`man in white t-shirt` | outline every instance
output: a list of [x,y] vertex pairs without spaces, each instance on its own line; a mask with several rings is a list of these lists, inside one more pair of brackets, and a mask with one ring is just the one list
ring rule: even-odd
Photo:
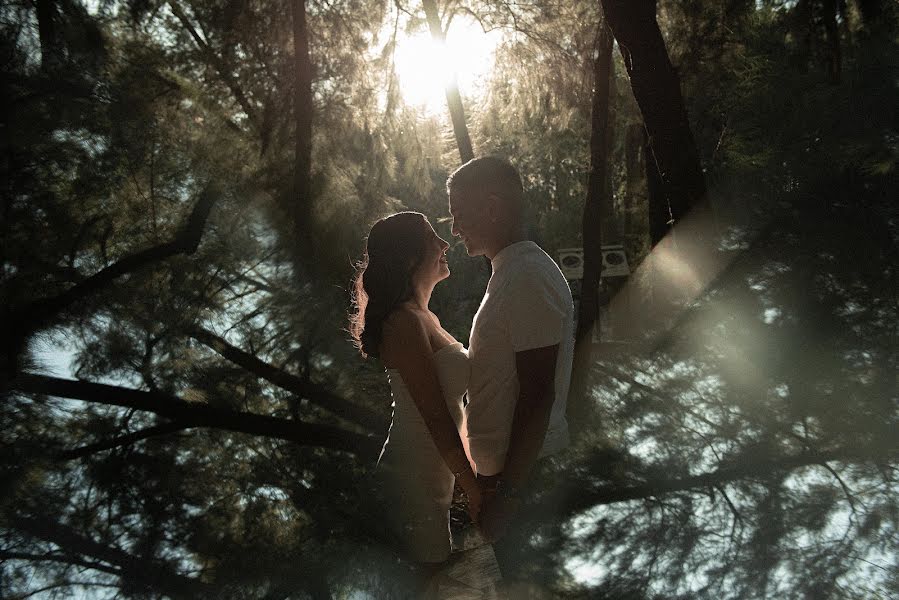
[[570,379],[574,344],[574,308],[569,286],[555,262],[525,234],[522,182],[516,168],[496,156],[474,159],[458,169],[447,180],[453,235],[461,238],[470,256],[485,256],[491,261],[493,273],[472,325],[469,348],[471,370],[466,417],[468,443],[476,471],[488,490],[481,511],[480,528],[490,540],[501,537],[517,504],[517,492],[526,483],[539,458],[552,454],[569,445],[565,408]]

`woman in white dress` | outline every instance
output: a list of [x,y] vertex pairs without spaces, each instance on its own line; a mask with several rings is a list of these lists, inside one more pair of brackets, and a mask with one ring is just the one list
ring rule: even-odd
[[468,497],[468,511],[473,522],[477,523],[482,491],[473,469],[463,439],[462,399],[468,384],[469,369],[466,349],[443,329],[428,304],[435,285],[450,275],[446,255],[448,247],[421,213],[402,212],[381,219],[372,226],[354,286],[354,309],[349,330],[362,354],[379,358],[387,370],[394,402],[393,421],[377,465],[391,503],[386,514],[408,556],[422,565],[427,573],[436,573],[449,556],[451,548],[448,511],[452,500],[454,481],[459,483]]

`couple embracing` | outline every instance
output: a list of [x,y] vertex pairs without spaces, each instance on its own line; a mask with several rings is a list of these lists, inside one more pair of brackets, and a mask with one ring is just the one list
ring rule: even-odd
[[407,554],[430,575],[430,595],[440,595],[434,581],[445,567],[452,548],[448,517],[455,481],[466,491],[470,519],[487,541],[497,541],[514,521],[518,501],[548,457],[569,444],[565,411],[574,346],[572,295],[565,279],[553,260],[525,235],[522,181],[516,169],[501,158],[485,157],[467,162],[446,180],[453,235],[461,238],[469,256],[486,256],[492,263],[492,275],[472,325],[468,351],[443,328],[428,306],[435,285],[450,275],[446,255],[449,244],[438,236],[423,214],[404,211],[381,219],[372,226],[354,290],[355,310],[349,330],[363,354],[380,358],[387,371],[394,401],[393,421],[378,464],[391,505],[386,514]]

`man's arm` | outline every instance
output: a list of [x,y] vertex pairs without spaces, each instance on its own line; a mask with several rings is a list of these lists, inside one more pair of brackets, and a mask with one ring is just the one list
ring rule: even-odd
[[508,450],[501,479],[504,484],[514,487],[519,487],[525,483],[542,448],[555,398],[555,370],[559,344],[551,346],[522,351],[515,354],[517,371],[520,388],[513,419]]
[[516,366],[519,385],[519,393],[513,418],[509,444],[503,471],[495,477],[490,477],[492,493],[488,493],[481,511],[481,527],[488,539],[497,539],[504,533],[509,519],[516,506],[514,491],[526,482],[541,451],[555,398],[555,369],[559,345],[556,345],[516,352]]

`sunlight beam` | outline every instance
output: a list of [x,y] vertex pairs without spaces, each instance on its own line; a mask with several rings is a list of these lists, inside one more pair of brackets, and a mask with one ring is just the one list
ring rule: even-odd
[[[398,35],[394,52],[394,67],[404,102],[429,116],[438,116],[446,111],[446,87],[456,78],[462,96],[478,99],[484,95],[487,80],[495,65],[495,50],[502,40],[502,34],[498,31],[484,32],[476,21],[465,15],[455,17],[443,43],[439,43],[425,28],[405,35]],[[392,32],[393,23],[388,25]]]

